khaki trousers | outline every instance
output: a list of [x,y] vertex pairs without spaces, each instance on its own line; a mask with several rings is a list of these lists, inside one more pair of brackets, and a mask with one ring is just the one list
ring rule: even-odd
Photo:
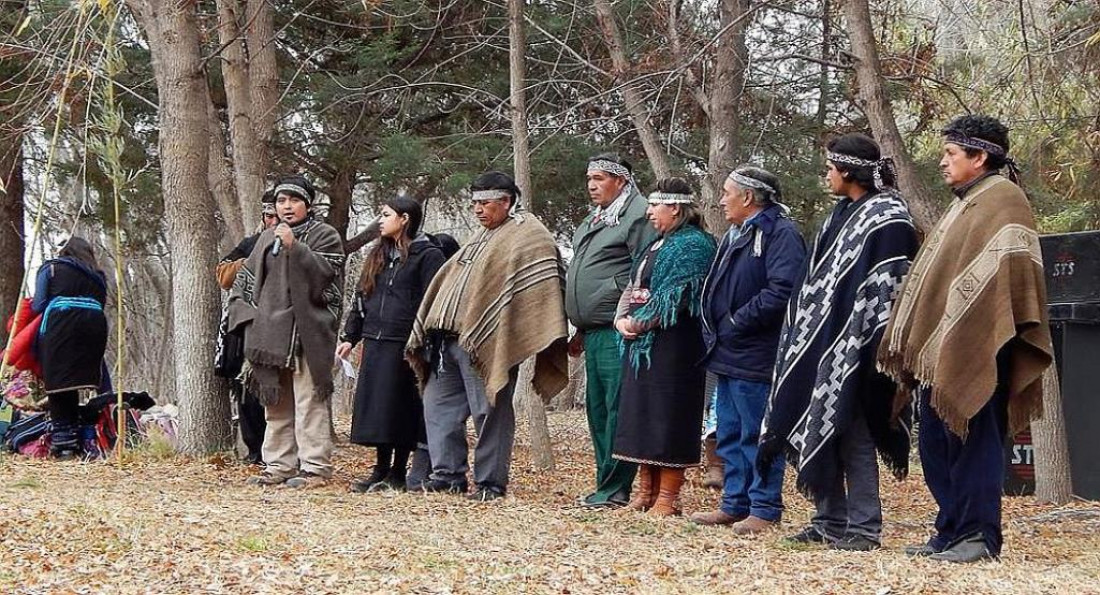
[[262,448],[263,458],[267,465],[266,470],[275,476],[287,478],[297,475],[299,470],[328,478],[333,474],[331,461],[333,446],[331,425],[331,411],[328,402],[315,398],[312,378],[304,360],[299,356],[295,361],[294,370],[283,370],[280,379],[280,394],[277,403],[265,407],[265,417],[267,424]]

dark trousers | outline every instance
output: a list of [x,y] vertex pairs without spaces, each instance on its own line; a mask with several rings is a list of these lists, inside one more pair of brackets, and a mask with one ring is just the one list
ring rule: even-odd
[[376,446],[376,462],[375,469],[380,472],[388,474],[397,480],[404,481],[407,477],[407,465],[411,449],[402,447],[384,446]]
[[928,544],[937,550],[943,550],[977,533],[982,535],[990,552],[998,556],[1002,546],[1001,517],[1001,502],[1004,478],[1004,447],[1007,431],[1007,391],[999,387],[989,401],[969,422],[968,435],[965,441],[950,431],[930,405],[930,391],[921,391],[920,407],[919,450],[925,481],[939,507],[935,523],[936,534]]
[[237,384],[234,389],[238,397],[238,421],[241,438],[248,451],[247,460],[253,463],[262,463],[262,446],[266,428],[265,414],[263,405],[250,393]]
[[816,512],[812,520],[813,526],[831,542],[847,537],[861,536],[877,543],[881,541],[882,513],[879,486],[879,475],[876,449],[864,414],[857,408],[849,427],[834,440],[832,456],[836,457],[836,472],[829,486],[814,496]]
[[50,419],[54,426],[64,426],[66,427],[79,425],[79,398],[78,391],[74,390],[54,393],[48,395],[48,407]]
[[50,422],[51,445],[54,450],[76,447],[79,442],[80,421],[79,394],[76,390],[55,393],[48,395],[48,407]]
[[782,489],[785,461],[783,457],[776,457],[766,475],[760,475],[755,466],[762,420],[766,408],[770,384],[750,381],[719,375],[717,389],[717,452],[724,464],[724,487],[721,505],[722,512],[737,517],[752,516],[769,521],[779,521],[782,513]]
[[618,493],[629,494],[637,469],[635,464],[612,458],[614,440],[618,424],[620,387],[623,363],[619,352],[617,331],[609,327],[587,330],[584,336],[586,375],[586,413],[596,461],[596,489],[592,498],[592,502],[605,502]]

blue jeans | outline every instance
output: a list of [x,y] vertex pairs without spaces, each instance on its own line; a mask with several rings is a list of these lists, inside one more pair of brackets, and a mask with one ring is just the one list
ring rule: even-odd
[[783,457],[776,457],[765,481],[755,470],[761,426],[771,385],[767,383],[754,382],[718,375],[717,402],[717,453],[724,463],[724,487],[721,508],[726,514],[738,517],[749,515],[768,521],[778,521],[782,513],[782,489],[785,461]]

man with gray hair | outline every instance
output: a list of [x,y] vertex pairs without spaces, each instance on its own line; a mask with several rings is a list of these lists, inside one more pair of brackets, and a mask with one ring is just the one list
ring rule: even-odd
[[806,253],[805,243],[796,225],[786,215],[786,207],[779,202],[781,196],[778,178],[764,169],[743,165],[734,170],[725,182],[720,204],[734,232],[725,234],[703,289],[703,333],[707,350],[706,367],[717,376],[717,451],[724,464],[723,498],[718,510],[692,514],[691,521],[703,525],[731,525],[735,534],[752,534],[777,525],[782,512],[783,459],[777,458],[766,473],[757,472],[755,465],[760,429],[767,402],[784,313],[793,290],[802,275]]
[[612,459],[612,443],[617,427],[619,390],[622,371],[617,332],[612,326],[618,301],[630,278],[630,272],[637,256],[656,236],[646,217],[647,202],[634,183],[630,164],[616,154],[605,153],[590,158],[587,170],[587,188],[594,208],[578,227],[573,237],[574,254],[567,273],[565,306],[568,319],[577,330],[569,342],[570,355],[577,357],[584,353],[586,370],[586,411],[596,459],[596,490],[581,500],[583,507],[623,507],[628,501],[636,469],[634,464]]

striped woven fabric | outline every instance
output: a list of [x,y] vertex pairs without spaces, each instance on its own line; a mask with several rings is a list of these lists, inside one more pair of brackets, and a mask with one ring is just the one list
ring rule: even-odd
[[509,369],[532,357],[536,357],[533,385],[537,393],[546,401],[564,388],[568,381],[566,350],[567,327],[563,299],[564,273],[553,235],[529,213],[508,220],[495,230],[482,230],[443,266],[432,281],[421,304],[407,348],[407,356],[422,385],[427,381],[430,337],[434,333],[457,334],[461,347],[466,350],[484,382],[490,401],[509,382]]

